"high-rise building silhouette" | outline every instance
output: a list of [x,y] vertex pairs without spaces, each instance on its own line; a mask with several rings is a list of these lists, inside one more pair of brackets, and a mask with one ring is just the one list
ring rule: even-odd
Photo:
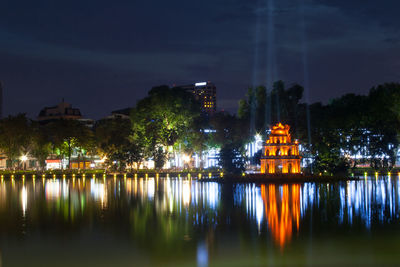
[[184,85],[176,86],[185,89],[193,93],[198,101],[200,102],[201,106],[203,112],[209,115],[215,114],[216,110],[216,87],[213,83],[209,82],[196,82],[198,83],[188,85]]

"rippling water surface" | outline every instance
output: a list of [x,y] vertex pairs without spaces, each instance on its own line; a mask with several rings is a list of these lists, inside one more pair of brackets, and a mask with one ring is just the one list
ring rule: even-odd
[[133,265],[184,266],[242,266],[270,264],[291,266],[296,265],[328,265],[349,264],[376,265],[400,263],[400,218],[400,181],[398,177],[375,177],[354,181],[335,183],[273,184],[222,184],[184,179],[131,178],[123,179],[27,179],[23,181],[6,180],[0,183],[0,259],[3,266],[89,266]]

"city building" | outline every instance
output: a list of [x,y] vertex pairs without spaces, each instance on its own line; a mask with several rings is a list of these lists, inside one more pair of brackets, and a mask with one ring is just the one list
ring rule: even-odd
[[123,108],[125,109],[116,110],[111,112],[111,115],[107,116],[106,119],[130,119],[130,115],[131,113],[133,108]]
[[182,88],[191,92],[195,95],[196,99],[201,103],[202,111],[206,114],[211,115],[215,113],[216,111],[216,87],[213,83],[209,82],[198,82],[194,84],[177,86],[178,87]]
[[291,141],[291,136],[289,132],[290,128],[289,125],[283,125],[280,123],[272,127],[271,132],[268,139],[264,145],[263,154],[261,158],[261,173],[272,174],[280,173],[281,174],[296,173],[300,173],[300,165],[301,157],[299,154],[299,144],[297,140],[294,142]]
[[77,108],[73,108],[71,104],[67,103],[63,101],[56,106],[48,107],[43,108],[40,112],[38,117],[37,120],[41,122],[46,122],[54,120],[63,119],[82,119],[81,111]]

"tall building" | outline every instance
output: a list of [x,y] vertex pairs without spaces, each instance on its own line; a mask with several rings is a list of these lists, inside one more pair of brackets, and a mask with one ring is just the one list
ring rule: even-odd
[[202,111],[207,114],[210,115],[214,114],[216,111],[216,87],[213,83],[209,82],[197,82],[197,83],[189,85],[176,86],[185,89],[192,92],[195,96],[197,100],[201,103]]

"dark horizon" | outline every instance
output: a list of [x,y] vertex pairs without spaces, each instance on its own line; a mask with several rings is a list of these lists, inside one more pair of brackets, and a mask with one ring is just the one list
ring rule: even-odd
[[[400,55],[397,12],[400,3],[389,0],[384,1],[377,5],[375,1],[329,1],[325,0],[307,1],[279,1],[273,9],[269,10],[266,1],[203,1],[198,3],[176,0],[166,2],[148,3],[89,1],[83,3],[76,1],[61,2],[20,0],[16,1],[3,1],[0,6],[5,11],[0,18],[0,32],[3,37],[0,47],[0,80],[4,82],[4,115],[26,112],[30,118],[35,118],[43,107],[56,105],[62,99],[80,109],[85,118],[99,119],[118,109],[134,106],[152,87],[164,84],[172,86],[210,80],[217,86],[217,108],[236,113],[238,100],[244,96],[249,86],[266,84],[268,57],[268,14],[274,14],[276,72],[274,80],[283,80],[288,85],[295,83],[305,86],[303,63],[305,52],[308,63],[310,102],[320,101],[324,102],[347,93],[366,94],[371,87],[387,82],[396,82],[400,80],[398,59]],[[303,14],[305,30],[302,25]]]

